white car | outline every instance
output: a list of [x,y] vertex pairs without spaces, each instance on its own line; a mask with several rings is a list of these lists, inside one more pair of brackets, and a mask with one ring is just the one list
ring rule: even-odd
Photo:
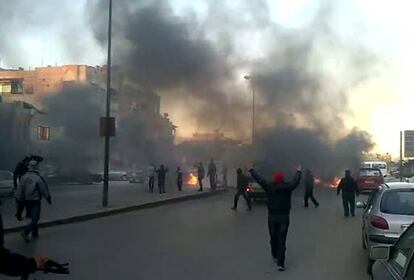
[[13,173],[9,171],[4,170],[0,170],[0,194],[11,194],[13,191]]

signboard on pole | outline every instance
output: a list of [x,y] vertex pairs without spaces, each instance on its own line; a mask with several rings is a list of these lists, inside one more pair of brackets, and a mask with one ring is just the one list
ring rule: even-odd
[[407,157],[414,157],[414,130],[408,130],[404,131],[404,156]]
[[105,118],[107,117],[101,117],[100,120],[100,136],[103,137],[107,136],[107,135],[111,137],[115,136],[115,118],[113,117]]

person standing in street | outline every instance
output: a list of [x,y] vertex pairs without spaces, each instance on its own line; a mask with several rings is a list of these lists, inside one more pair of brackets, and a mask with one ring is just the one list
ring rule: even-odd
[[217,185],[216,182],[217,171],[216,164],[215,164],[213,159],[211,159],[210,164],[209,162],[207,177],[209,177],[210,184],[211,190],[215,190]]
[[156,172],[156,168],[155,166],[151,166],[151,169],[148,176],[148,180],[149,192],[152,193],[153,193],[154,189],[155,179]]
[[177,168],[176,174],[177,176],[177,186],[179,191],[182,191],[183,177],[183,173],[179,165]]
[[237,191],[234,197],[234,203],[232,208],[231,209],[233,210],[237,210],[238,201],[240,196],[244,198],[246,202],[248,207],[248,211],[251,211],[252,209],[251,203],[249,199],[246,194],[246,190],[249,184],[247,176],[244,174],[241,168],[237,168]]
[[159,193],[161,194],[166,193],[165,189],[166,175],[167,171],[168,173],[168,169],[162,164],[161,164],[159,169],[156,171],[158,175],[158,183]]
[[285,269],[285,256],[287,235],[290,221],[291,197],[292,193],[299,185],[301,178],[301,166],[298,166],[296,174],[292,182],[285,182],[283,172],[275,172],[273,175],[273,182],[270,183],[265,180],[253,169],[249,170],[252,176],[262,188],[266,191],[268,199],[267,203],[268,213],[268,225],[270,236],[271,250],[274,262],[277,262],[278,270],[283,272]]
[[349,211],[354,218],[355,214],[355,195],[359,195],[358,187],[357,183],[354,178],[352,178],[350,170],[346,170],[345,173],[345,177],[341,179],[337,189],[337,194],[338,196],[342,190],[342,198],[344,211],[344,215],[345,217],[349,217]]
[[305,192],[304,203],[304,207],[308,208],[309,204],[308,206],[309,197],[313,203],[315,207],[319,207],[319,203],[315,198],[313,194],[314,182],[314,177],[310,169],[306,169],[304,178]]
[[41,212],[41,201],[44,197],[50,205],[51,203],[51,197],[46,181],[42,178],[38,172],[38,162],[34,160],[30,160],[28,167],[28,170],[25,175],[22,176],[19,182],[18,187],[16,193],[16,199],[19,203],[23,203],[24,207],[26,210],[26,216],[30,221],[26,228],[22,234],[23,237],[26,242],[30,242],[30,232],[34,239],[38,238],[38,223],[40,218]]
[[224,163],[222,169],[223,183],[223,187],[227,187],[228,183],[227,181],[227,177],[228,169],[226,163]]
[[202,162],[199,162],[199,164],[194,166],[197,168],[197,177],[199,185],[199,190],[197,191],[202,192],[203,190],[203,180],[205,176],[205,170]]

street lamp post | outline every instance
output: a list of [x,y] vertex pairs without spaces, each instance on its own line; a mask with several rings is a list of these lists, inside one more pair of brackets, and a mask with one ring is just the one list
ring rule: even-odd
[[255,90],[252,83],[251,77],[250,75],[246,75],[245,74],[244,79],[248,80],[252,91],[252,146],[255,142]]
[[110,143],[109,123],[110,115],[110,110],[111,98],[110,94],[111,88],[111,42],[112,20],[112,0],[109,0],[109,5],[108,28],[108,37],[107,70],[107,77],[106,100],[106,109],[105,132],[104,165],[103,192],[102,203],[103,208],[108,206],[108,193],[109,165]]

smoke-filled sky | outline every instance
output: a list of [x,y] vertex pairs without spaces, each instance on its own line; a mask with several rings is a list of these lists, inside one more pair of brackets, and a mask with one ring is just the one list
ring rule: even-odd
[[[414,89],[411,80],[414,64],[414,40],[407,29],[414,25],[411,14],[414,5],[407,1],[326,1],[322,0],[262,1],[163,0],[143,1],[114,0],[114,62],[126,66],[132,78],[152,88],[163,96],[163,111],[169,112],[182,134],[218,128],[241,137],[248,137],[250,88],[242,75],[249,73],[258,98],[258,127],[264,127],[284,123],[320,130],[328,137],[342,136],[356,125],[372,134],[378,151],[398,153],[398,130],[413,128],[408,113],[414,97],[411,93]],[[41,0],[34,7],[31,1],[23,0],[10,1],[0,0],[0,34],[8,34],[0,42],[0,67],[32,67],[45,65],[82,63],[92,65],[105,64],[106,0],[57,1]],[[144,67],[134,68],[140,62]]]

